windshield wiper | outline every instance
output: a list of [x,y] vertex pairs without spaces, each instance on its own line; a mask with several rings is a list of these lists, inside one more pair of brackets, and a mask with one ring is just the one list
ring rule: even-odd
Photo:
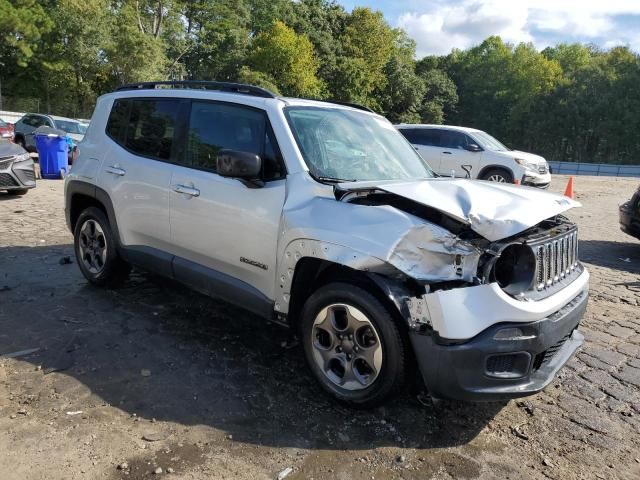
[[333,183],[335,183],[356,182],[358,180],[354,179],[344,179],[332,177],[324,176],[314,176],[315,180]]

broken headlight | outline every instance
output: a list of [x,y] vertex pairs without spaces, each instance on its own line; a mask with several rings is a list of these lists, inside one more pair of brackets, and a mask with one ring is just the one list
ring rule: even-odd
[[526,245],[522,244],[513,244],[506,247],[501,253],[494,265],[493,274],[494,279],[505,292],[513,296],[517,296],[531,289],[535,278],[536,266],[536,260],[533,250]]

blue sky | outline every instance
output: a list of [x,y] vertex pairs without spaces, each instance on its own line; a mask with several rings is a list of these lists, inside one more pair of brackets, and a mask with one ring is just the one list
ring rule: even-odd
[[489,35],[497,34],[511,42],[533,42],[539,49],[562,42],[593,43],[605,49],[615,45],[627,45],[640,53],[640,0],[337,0],[349,10],[356,6],[366,6],[383,12],[388,22],[395,27],[402,27],[417,43],[418,58],[430,54],[447,54],[454,48],[466,48],[480,42]]

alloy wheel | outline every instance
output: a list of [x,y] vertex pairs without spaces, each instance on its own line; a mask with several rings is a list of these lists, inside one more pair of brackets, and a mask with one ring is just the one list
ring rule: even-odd
[[362,311],[350,305],[342,304],[331,304],[321,310],[315,318],[312,330],[313,358],[316,364],[325,375],[333,384],[350,391],[360,390],[368,387],[377,379],[382,367],[383,351],[379,336],[373,324]]
[[500,174],[493,174],[488,177],[487,180],[490,181],[501,183],[506,183],[506,180],[504,176]]
[[99,274],[103,269],[107,259],[107,244],[104,232],[99,223],[92,219],[88,219],[83,224],[80,231],[79,246],[81,260],[88,271],[95,275]]

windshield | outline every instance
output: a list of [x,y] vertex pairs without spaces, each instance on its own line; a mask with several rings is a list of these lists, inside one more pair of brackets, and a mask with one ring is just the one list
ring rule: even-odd
[[476,140],[483,149],[491,151],[510,151],[510,149],[504,145],[499,141],[490,135],[485,132],[478,131],[471,132],[472,137]]
[[56,128],[60,129],[67,133],[76,134],[80,134],[85,133],[81,129],[80,123],[79,122],[60,120],[55,120]]
[[9,125],[6,122],[1,119],[0,120],[0,128],[2,127],[6,127]]
[[319,180],[350,181],[409,179],[433,178],[434,174],[428,165],[400,133],[387,120],[371,114],[336,108],[310,107],[287,107],[285,111],[289,124],[311,174]]

